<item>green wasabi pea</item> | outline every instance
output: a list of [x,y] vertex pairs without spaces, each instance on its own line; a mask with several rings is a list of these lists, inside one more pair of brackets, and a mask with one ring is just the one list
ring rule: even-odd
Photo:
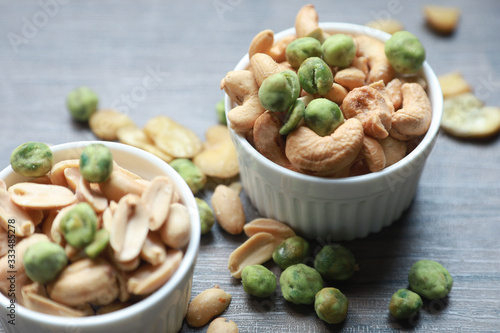
[[87,87],[82,86],[70,92],[67,97],[66,101],[67,107],[70,113],[75,120],[80,121],[87,121],[90,117],[97,109],[99,99],[97,95],[94,91]]
[[411,289],[412,290],[421,296],[431,300],[443,298],[449,294],[452,288],[453,283],[453,279],[447,269],[443,267],[440,263],[430,260],[420,260],[415,263],[410,270],[408,277],[409,284]]
[[322,44],[322,51],[323,59],[328,65],[332,66],[336,66],[341,68],[345,68],[349,66],[355,58],[357,49],[356,45],[352,37],[341,33],[329,36]]
[[38,142],[26,142],[15,148],[10,157],[10,163],[13,170],[20,175],[27,177],[39,177],[45,175],[51,170],[53,163],[53,155],[51,149],[46,144]]
[[302,37],[297,39],[296,39],[289,44],[286,49],[286,58],[290,65],[294,68],[298,69],[304,60],[310,57],[321,57],[322,53],[321,43],[316,39],[312,37]]
[[60,224],[60,230],[64,237],[67,243],[74,247],[79,248],[83,247],[91,243],[94,239],[97,227],[97,217],[93,209],[88,203],[83,202],[78,204],[67,212],[62,218]]
[[227,121],[225,111],[225,103],[224,99],[222,99],[216,103],[215,109],[217,117],[219,124],[226,125],[227,125]]
[[184,180],[187,184],[191,190],[194,195],[204,188],[206,181],[206,177],[203,173],[190,159],[182,158],[178,158],[173,160],[169,163],[174,169]]
[[311,101],[306,108],[304,114],[304,119],[307,126],[320,136],[327,136],[334,132],[344,121],[343,113],[342,112],[337,104],[325,98],[318,98]]
[[403,74],[413,74],[420,70],[425,60],[426,56],[425,49],[417,37],[408,31],[399,31],[394,33],[385,44],[385,53],[389,62],[396,71]]
[[277,246],[272,256],[273,260],[280,268],[285,269],[292,265],[302,263],[310,254],[310,247],[309,242],[305,239],[299,236],[295,236],[285,239],[281,244]]
[[209,232],[212,228],[215,220],[213,211],[207,203],[207,202],[202,199],[195,197],[195,201],[196,201],[199,213],[200,218],[201,234],[205,234]]
[[300,93],[300,84],[296,73],[290,70],[286,70],[268,77],[262,82],[258,92],[259,100],[262,106],[267,110],[276,112],[280,112],[288,110],[292,104],[296,101]]
[[105,229],[101,229],[96,232],[96,233],[92,242],[85,247],[84,250],[85,254],[89,257],[93,259],[94,259],[105,249],[109,242],[110,236],[110,232]]
[[423,304],[421,297],[418,294],[407,289],[400,289],[392,295],[389,306],[389,310],[394,317],[400,319],[405,319],[410,317],[415,314],[419,311]]
[[351,277],[357,269],[355,258],[352,252],[348,249],[341,245],[336,244],[334,245],[327,245],[322,248],[315,257],[314,264],[315,269],[327,280],[345,280]]
[[327,64],[319,57],[310,57],[305,60],[301,65],[298,71],[298,76],[300,85],[307,93],[314,94],[324,95],[328,93],[332,86],[333,82],[333,75],[331,70]]
[[276,277],[270,270],[265,267],[261,265],[250,265],[245,267],[242,271],[242,281],[243,289],[249,294],[258,297],[267,297],[271,296],[274,292],[276,288],[277,284]]
[[282,126],[279,131],[279,135],[287,135],[297,127],[300,122],[303,118],[305,109],[305,104],[298,98],[292,105],[289,109],[287,113],[284,121]]
[[67,266],[68,260],[64,248],[57,244],[49,241],[43,241],[41,242],[35,243],[29,246],[23,256],[23,262],[26,274],[32,281],[44,284],[55,279],[58,274]]
[[314,305],[315,311],[319,318],[326,322],[330,324],[336,324],[340,323],[344,321],[347,315],[348,309],[348,300],[344,294],[339,290],[331,287],[321,289],[316,295]]
[[279,280],[282,294],[286,300],[295,304],[314,304],[315,296],[323,287],[323,280],[319,272],[315,270],[315,269],[304,264],[296,264],[288,267],[282,273]]
[[91,144],[85,147],[80,155],[79,166],[82,177],[89,182],[96,183],[100,183],[108,180],[113,170],[113,157],[111,151],[104,145],[99,143],[97,144]]

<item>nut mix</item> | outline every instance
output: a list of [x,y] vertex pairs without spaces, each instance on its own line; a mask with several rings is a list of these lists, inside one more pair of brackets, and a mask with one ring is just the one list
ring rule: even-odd
[[[47,174],[37,173],[38,177],[31,181],[17,183],[7,188],[4,182],[0,192],[0,218],[2,230],[9,230],[8,225],[14,221],[18,238],[17,244],[7,243],[7,247],[15,251],[17,258],[14,267],[9,266],[8,256],[4,255],[0,260],[0,290],[6,295],[9,291],[8,271],[16,270],[16,298],[19,304],[36,311],[54,315],[79,317],[105,313],[122,308],[139,301],[159,288],[168,281],[178,268],[183,257],[183,249],[189,241],[190,221],[186,206],[181,202],[170,179],[165,176],[158,176],[150,180],[144,179],[122,168],[113,161],[111,153],[106,146],[92,144],[84,148],[80,160],[64,160],[53,165]],[[26,165],[20,165],[22,171],[33,162],[26,158]],[[14,157],[14,162],[18,167],[21,160]],[[20,154],[18,149],[12,155]]]
[[[236,106],[227,113],[230,127],[247,138],[262,155],[281,166],[294,171],[323,177],[341,177],[358,175],[381,170],[387,166],[387,159],[396,164],[396,157],[402,159],[414,146],[414,140],[426,135],[433,114],[424,85],[412,82],[410,75],[416,76],[425,61],[425,50],[417,37],[406,31],[396,31],[386,43],[364,35],[350,35],[325,31],[318,25],[318,16],[313,5],[306,5],[297,12],[295,24],[295,35],[275,42],[272,30],[265,30],[256,35],[249,47],[250,66],[244,70],[228,72],[221,82],[221,87]],[[401,143],[382,146],[381,141],[389,137]],[[399,146],[406,146],[404,153],[399,153]],[[398,153],[392,153],[393,147],[398,147]],[[276,53],[278,44],[283,53]],[[378,162],[374,163],[374,155]]]

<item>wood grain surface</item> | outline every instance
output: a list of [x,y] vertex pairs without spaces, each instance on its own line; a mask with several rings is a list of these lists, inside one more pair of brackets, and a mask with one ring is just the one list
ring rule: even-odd
[[[40,141],[52,144],[96,139],[87,126],[73,122],[65,106],[65,96],[76,86],[87,85],[100,95],[100,107],[117,109],[127,113],[140,127],[153,116],[166,115],[194,130],[202,139],[208,127],[217,123],[214,106],[224,95],[219,88],[220,81],[245,53],[254,35],[267,27],[277,32],[293,26],[297,11],[306,2],[249,0],[168,1],[152,0],[138,1],[2,0],[0,6],[0,164],[7,167],[11,151],[24,141]],[[217,284],[232,295],[232,301],[223,316],[236,322],[241,332],[500,332],[500,142],[497,137],[484,141],[464,141],[440,133],[423,173],[414,202],[403,217],[377,234],[344,243],[356,256],[360,269],[351,280],[336,285],[349,298],[349,314],[344,324],[329,325],[318,319],[312,306],[296,306],[285,301],[279,291],[267,299],[252,298],[244,292],[239,280],[231,278],[227,266],[228,255],[247,237],[229,235],[216,225],[208,235],[203,235],[192,288],[193,296]],[[393,18],[402,21],[407,29],[418,36],[426,48],[428,62],[438,75],[459,70],[487,105],[500,105],[500,2],[496,0],[456,0],[452,4],[462,9],[462,15],[458,29],[452,36],[439,36],[426,27],[422,11],[425,0],[347,1],[316,0],[315,4],[321,20],[364,24],[371,20]],[[419,259],[434,259],[447,267],[454,279],[453,291],[446,299],[426,303],[417,318],[408,322],[395,320],[387,309],[391,295],[398,289],[407,287],[407,274],[412,264]],[[259,216],[247,197],[242,193],[247,221]],[[182,332],[206,332],[207,326],[196,329],[183,325]],[[211,191],[207,190],[201,196],[210,199]],[[281,271],[271,264],[270,268],[278,275]],[[451,2],[435,0],[439,5]],[[145,86],[144,81],[157,83]],[[315,250],[322,244],[314,243]]]

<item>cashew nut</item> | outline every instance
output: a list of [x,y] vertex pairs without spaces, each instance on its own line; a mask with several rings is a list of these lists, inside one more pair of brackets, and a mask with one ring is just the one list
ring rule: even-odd
[[366,76],[363,71],[355,67],[352,66],[347,68],[343,69],[337,72],[334,77],[334,81],[349,90],[365,85]]
[[420,84],[416,83],[405,83],[402,85],[403,107],[395,113],[392,119],[391,137],[393,133],[408,136],[419,136],[425,134],[429,128],[432,118],[432,111],[429,99],[426,93]]
[[324,40],[324,34],[323,30],[319,27],[318,22],[319,17],[313,4],[309,4],[304,6],[297,12],[295,23],[295,27],[297,38],[304,37],[313,37],[317,39],[321,42]]
[[386,165],[386,159],[384,151],[380,144],[377,140],[365,135],[360,153],[361,158],[364,160],[368,167],[371,172],[376,172],[382,170]]
[[402,101],[402,85],[403,83],[397,78],[396,78],[392,80],[386,85],[386,92],[388,95],[393,104],[395,110],[397,110],[401,107]]
[[274,42],[274,34],[272,30],[266,29],[257,34],[253,39],[250,45],[248,53],[250,59],[257,53],[268,53],[272,46]]
[[272,57],[276,62],[280,63],[286,61],[286,48],[290,42],[291,42],[297,38],[293,35],[290,35],[283,38],[276,42],[274,42],[274,34],[272,30],[267,29],[258,33],[253,39],[250,45],[248,54],[250,59],[257,53],[263,53],[268,55]]
[[261,86],[263,81],[268,77],[281,72],[284,70],[272,57],[266,54],[262,53],[257,53],[250,59],[251,69],[254,74],[257,83],[259,87]]
[[282,123],[281,119],[274,113],[269,111],[266,111],[254,122],[253,135],[254,145],[257,151],[270,160],[277,164],[286,168],[290,168],[291,164],[285,153],[285,140],[279,133]]
[[341,105],[345,97],[347,96],[348,92],[346,88],[339,84],[334,82],[331,88],[327,94],[322,97],[329,99],[339,105]]
[[386,137],[386,138],[378,140],[384,151],[386,162],[386,167],[387,167],[397,162],[405,157],[407,152],[407,147],[406,142],[395,139],[390,136]]
[[286,143],[286,155],[292,164],[299,169],[306,171],[327,174],[336,172],[346,167],[352,163],[358,154],[362,146],[364,134],[363,133],[363,128],[359,120],[353,118],[347,120],[334,131],[331,135],[323,137],[320,136],[306,126],[301,126],[288,135]]
[[227,115],[232,129],[238,132],[244,133],[252,129],[255,121],[265,110],[260,104],[258,94],[259,86],[258,86],[253,72],[248,70],[244,70],[240,71],[232,71],[227,73],[225,77],[221,82],[220,88],[226,92],[232,101],[239,105],[228,111]]
[[392,115],[391,109],[388,105],[383,95],[377,90],[369,86],[364,86],[351,90],[344,99],[341,108],[344,114],[345,118],[356,118],[361,121],[365,134],[378,139],[384,138],[388,136],[388,131],[391,127]]
[[367,78],[367,84],[381,80],[386,84],[395,77],[395,72],[387,59],[385,52],[385,44],[381,41],[365,35],[359,35],[354,37],[357,47],[357,55],[368,58],[369,72]]

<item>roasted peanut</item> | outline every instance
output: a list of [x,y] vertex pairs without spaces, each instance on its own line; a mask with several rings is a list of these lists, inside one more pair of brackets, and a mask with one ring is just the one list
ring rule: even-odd
[[31,183],[26,182],[24,183],[18,183],[11,186],[8,191],[14,203],[21,207],[32,209],[53,209],[67,206],[76,202],[76,196],[72,191],[62,186]]
[[105,140],[115,140],[118,138],[117,135],[118,129],[129,126],[134,126],[132,119],[127,115],[114,110],[99,110],[92,114],[89,119],[89,125],[94,134],[100,139]]
[[[117,298],[119,292],[116,278],[114,275],[112,266],[102,259],[93,260],[89,259],[82,259],[71,264],[64,269],[56,280],[47,285],[47,290],[51,299],[62,304],[70,306],[77,306],[81,304],[89,302],[98,305],[104,305],[109,304]],[[85,280],[85,284],[80,282]]]
[[214,319],[210,324],[207,330],[207,333],[238,333],[239,331],[237,325],[234,321],[226,319],[226,318],[219,317],[219,318]]
[[214,317],[225,311],[231,300],[231,295],[222,290],[218,286],[205,290],[196,296],[189,304],[186,316],[187,324],[193,327],[200,327],[206,324]]
[[262,264],[271,259],[275,249],[278,244],[275,238],[272,234],[265,232],[259,232],[252,236],[231,253],[228,262],[228,268],[232,276],[236,278],[241,278],[241,275],[244,268],[249,265],[253,265]]
[[241,200],[236,192],[225,185],[220,184],[215,189],[211,201],[215,216],[217,221],[222,228],[229,233],[234,234],[239,234],[243,231],[243,227],[245,223],[245,216],[243,206]]
[[129,275],[127,287],[129,292],[138,295],[146,295],[151,293],[166,283],[175,272],[181,263],[183,257],[183,253],[181,250],[173,249],[167,249],[167,255],[164,261],[159,265],[154,266],[149,264],[144,264],[137,270]]
[[156,116],[147,122],[143,129],[150,139],[152,139],[157,147],[163,152],[176,158],[191,158],[197,154],[202,148],[202,142],[193,131],[165,116]]
[[178,203],[172,203],[170,206],[168,218],[163,225],[159,230],[159,233],[164,243],[170,247],[175,248],[182,248],[188,244],[191,229],[190,224],[189,213],[185,205]]
[[249,237],[261,232],[265,232],[270,234],[275,237],[275,244],[278,245],[283,241],[288,238],[292,237],[296,235],[293,229],[286,224],[273,219],[267,218],[257,218],[246,224],[245,223],[244,230],[245,234]]
[[432,5],[425,5],[424,8],[424,13],[426,20],[427,24],[438,33],[446,34],[450,34],[454,32],[458,24],[460,17],[461,12],[459,8],[455,7],[440,6]]
[[229,131],[226,126],[218,125],[208,129],[205,135],[206,137],[206,141],[204,145],[204,150],[198,154],[193,158],[193,162],[205,175],[222,179],[234,177],[239,174],[239,166],[235,147],[229,135]]
[[112,229],[111,232],[110,243],[115,252],[115,256],[118,261],[125,262],[129,261],[137,257],[140,253],[146,239],[149,229],[149,218],[150,214],[144,204],[139,197],[133,194],[128,194],[119,201],[113,217]]

